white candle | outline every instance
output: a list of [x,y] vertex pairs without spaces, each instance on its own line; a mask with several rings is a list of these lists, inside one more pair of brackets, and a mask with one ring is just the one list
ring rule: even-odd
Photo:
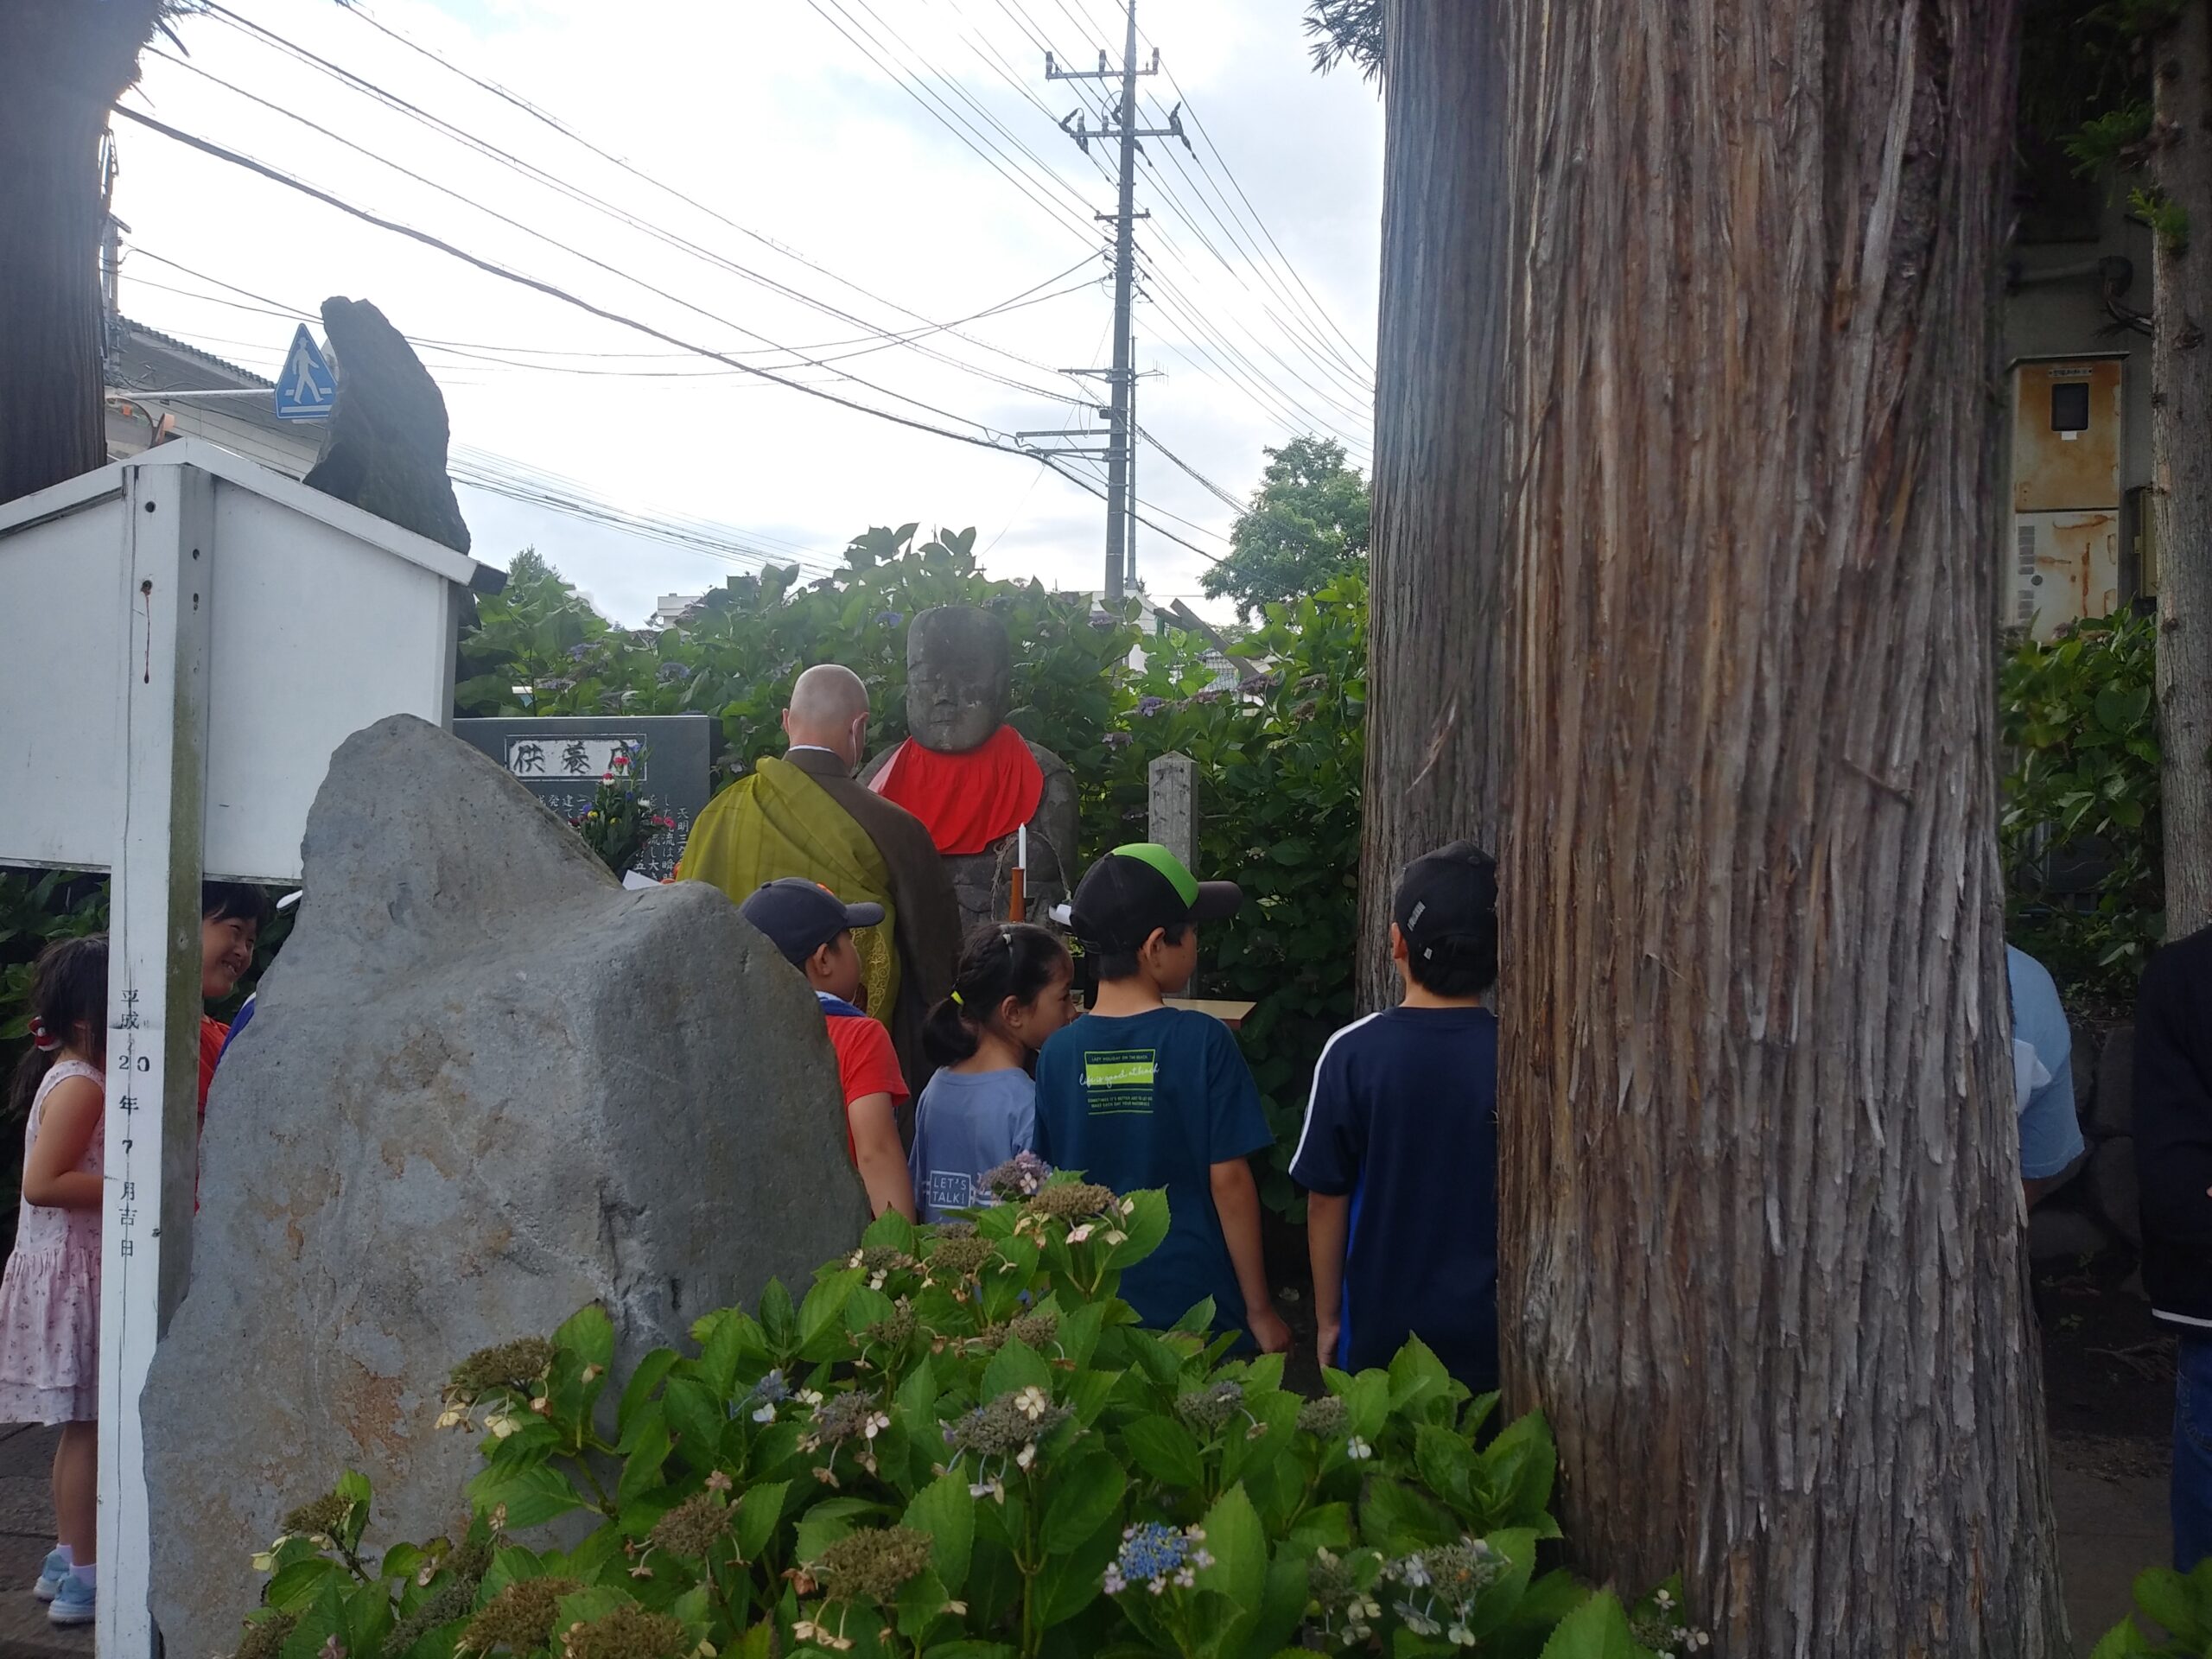
[[1017,835],[1017,868],[1027,870],[1027,829],[1026,823],[1018,827]]

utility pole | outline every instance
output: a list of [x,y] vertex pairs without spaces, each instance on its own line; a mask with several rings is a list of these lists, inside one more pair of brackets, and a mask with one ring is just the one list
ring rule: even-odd
[[1118,155],[1118,203],[1116,213],[1095,216],[1114,223],[1115,312],[1113,365],[1105,373],[1110,387],[1104,590],[1108,605],[1118,604],[1135,583],[1135,494],[1134,346],[1130,334],[1135,274],[1134,222],[1143,216],[1134,207],[1134,169],[1141,139],[1173,137],[1190,144],[1179,122],[1179,102],[1161,129],[1139,129],[1136,111],[1137,79],[1160,73],[1157,48],[1148,67],[1138,67],[1135,0],[1126,0],[1127,22],[1123,61],[1118,69],[1109,67],[1106,52],[1100,51],[1096,70],[1063,69],[1046,54],[1046,79],[1119,81],[1118,111],[1107,125],[1095,131],[1086,128],[1081,109],[1071,112],[1060,126],[1088,154],[1092,138],[1115,141]]

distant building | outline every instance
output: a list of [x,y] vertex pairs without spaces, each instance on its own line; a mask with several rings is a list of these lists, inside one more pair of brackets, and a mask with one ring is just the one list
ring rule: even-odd
[[[1141,639],[1160,638],[1171,629],[1193,635],[1207,644],[1201,659],[1216,672],[1209,690],[1230,690],[1266,672],[1269,663],[1262,657],[1234,652],[1214,627],[1178,599],[1159,607],[1141,588],[1134,596],[1138,607],[1135,624],[1142,638],[1131,650],[1128,663],[1133,672],[1142,673],[1148,658]],[[1095,620],[1103,622],[1108,618],[1103,594],[1093,592],[1089,594]]]
[[694,609],[703,603],[707,596],[703,594],[675,594],[660,595],[656,607],[650,619],[649,626],[655,630],[665,630],[680,626]]
[[105,371],[107,445],[110,460],[132,456],[174,436],[201,436],[296,480],[315,464],[327,422],[283,422],[275,416],[273,383],[170,336],[118,315],[111,317]]

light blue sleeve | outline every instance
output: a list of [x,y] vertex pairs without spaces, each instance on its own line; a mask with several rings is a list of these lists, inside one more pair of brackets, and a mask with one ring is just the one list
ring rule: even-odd
[[2063,1173],[2086,1149],[2079,1127],[2072,1075],[2070,1031],[2053,981],[2045,968],[2024,953],[2007,946],[2007,962],[2015,1037],[2029,1044],[2051,1076],[2050,1081],[2032,1091],[2019,1115],[2022,1175],[2026,1179],[2047,1179]]

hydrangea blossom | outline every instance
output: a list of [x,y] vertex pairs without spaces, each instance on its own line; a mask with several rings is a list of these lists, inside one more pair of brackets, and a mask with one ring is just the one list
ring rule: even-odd
[[1042,1190],[1054,1172],[1053,1167],[1033,1152],[1024,1150],[1008,1160],[985,1172],[976,1183],[997,1198],[1012,1200],[1031,1198]]
[[1122,1548],[1104,1573],[1103,1587],[1107,1594],[1119,1594],[1134,1586],[1142,1585],[1154,1595],[1162,1595],[1170,1585],[1187,1589],[1195,1584],[1195,1571],[1211,1566],[1214,1560],[1203,1547],[1205,1533],[1197,1526],[1179,1529],[1157,1522],[1146,1522],[1125,1529]]

